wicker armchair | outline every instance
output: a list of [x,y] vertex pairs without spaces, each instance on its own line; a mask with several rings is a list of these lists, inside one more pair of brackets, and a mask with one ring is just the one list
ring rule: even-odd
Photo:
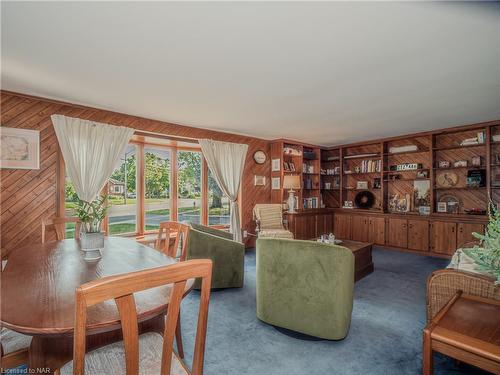
[[442,269],[432,273],[427,282],[427,319],[429,322],[460,289],[465,294],[498,300],[500,300],[500,286],[494,284],[495,280],[491,277],[461,270],[451,269]]
[[281,204],[255,204],[253,211],[253,216],[256,223],[256,230],[259,238],[265,237],[276,238],[284,238],[293,239],[294,237],[292,232],[291,232],[285,227],[283,219],[282,206]]

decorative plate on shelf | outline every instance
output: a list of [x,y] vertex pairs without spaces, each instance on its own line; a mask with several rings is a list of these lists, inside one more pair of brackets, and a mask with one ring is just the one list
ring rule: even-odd
[[358,193],[357,193],[355,197],[355,204],[357,208],[365,209],[369,209],[373,206],[375,202],[375,198],[374,194],[369,191],[362,191]]
[[436,179],[436,185],[439,187],[443,187],[443,188],[455,186],[458,182],[458,177],[456,173],[448,171],[444,172],[441,172],[437,174]]

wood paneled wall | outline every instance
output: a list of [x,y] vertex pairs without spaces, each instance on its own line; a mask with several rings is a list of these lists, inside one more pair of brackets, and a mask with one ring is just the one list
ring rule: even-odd
[[[252,208],[257,203],[266,203],[270,201],[270,159],[264,165],[257,165],[253,160],[253,153],[260,149],[270,156],[270,142],[256,138],[196,128],[159,121],[103,110],[1,91],[0,122],[1,126],[40,130],[41,148],[40,170],[29,170],[9,169],[1,170],[0,180],[1,190],[0,196],[1,214],[1,247],[8,252],[23,245],[41,241],[41,219],[57,216],[58,188],[57,184],[59,148],[50,117],[53,113],[122,126],[127,126],[139,130],[190,138],[208,138],[217,140],[248,144],[249,146],[241,188],[242,228],[254,233],[254,224],[252,218]],[[254,175],[266,175],[266,186],[254,186]],[[246,239],[246,246],[253,246],[253,236]]]

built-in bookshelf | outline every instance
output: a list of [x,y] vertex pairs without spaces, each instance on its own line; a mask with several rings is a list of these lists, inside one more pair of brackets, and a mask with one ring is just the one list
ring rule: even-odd
[[[329,208],[351,208],[355,210],[361,209],[355,202],[360,192],[372,197],[373,203],[365,210],[408,215],[424,215],[437,214],[441,216],[472,215],[484,216],[489,196],[494,203],[500,203],[500,125],[488,127],[474,126],[402,137],[397,137],[377,142],[348,145],[322,151],[322,192],[324,207]],[[323,172],[328,168],[328,157],[337,176],[338,190],[331,192],[325,189]]]
[[[437,215],[450,218],[459,216],[484,218],[489,199],[500,205],[500,123],[481,124],[374,141],[322,149],[309,145],[284,141],[273,142],[272,157],[282,159],[282,171],[274,171],[271,175],[282,178],[286,173],[301,175],[301,188],[297,195],[300,209],[317,208],[343,208],[409,215]],[[272,191],[272,202],[284,202],[289,195],[282,188]],[[372,202],[369,207],[361,209],[356,202],[361,193]],[[290,154],[290,148],[298,151]],[[296,169],[289,170],[292,163]]]
[[[295,190],[296,202],[296,208],[300,210],[307,209],[316,209],[321,207],[321,180],[320,176],[321,160],[321,152],[320,148],[300,143],[289,142],[284,140],[280,140],[272,143],[271,148],[271,158],[275,165],[280,165],[279,170],[271,170],[271,196],[273,202],[286,203],[288,196],[288,191],[283,187],[284,175],[296,175],[300,177],[300,188]],[[275,161],[279,159],[279,163]]]

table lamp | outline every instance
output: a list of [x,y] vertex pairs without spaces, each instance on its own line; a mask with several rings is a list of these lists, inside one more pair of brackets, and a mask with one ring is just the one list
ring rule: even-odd
[[283,188],[285,189],[289,189],[288,206],[288,212],[292,213],[296,212],[295,207],[295,193],[294,189],[300,189],[300,176],[298,175],[285,175],[284,177],[283,184]]

